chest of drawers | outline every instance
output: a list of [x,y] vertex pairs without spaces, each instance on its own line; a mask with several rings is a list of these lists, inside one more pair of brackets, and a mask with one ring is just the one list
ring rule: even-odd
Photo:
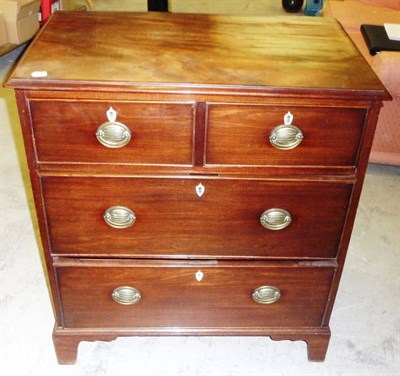
[[79,341],[108,340],[131,335],[265,335],[278,340],[306,340],[309,360],[324,360],[330,336],[329,320],[345,259],[381,102],[391,98],[334,19],[284,18],[251,18],[227,16],[154,14],[56,13],[35,39],[6,83],[16,93],[56,323],[52,334],[59,363],[75,363]]

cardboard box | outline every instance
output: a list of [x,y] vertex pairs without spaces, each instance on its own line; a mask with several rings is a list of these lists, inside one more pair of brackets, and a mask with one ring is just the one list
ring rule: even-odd
[[148,8],[147,0],[120,0],[116,1],[112,0],[113,1],[107,0],[92,0],[93,7],[89,10],[96,11],[110,11],[133,12],[147,12]]
[[87,9],[87,4],[85,1],[81,0],[61,0],[61,9],[64,10],[69,11],[82,10]]
[[20,44],[25,42],[32,38],[39,29],[38,12],[40,5],[40,0],[0,0],[0,6],[5,24],[8,43],[16,44]]
[[90,1],[86,0],[61,0],[61,10],[78,10],[87,9],[91,11],[105,11],[138,12],[146,12],[148,8],[147,0],[94,0]]
[[0,47],[8,43],[7,35],[6,33],[5,22],[1,13],[0,14]]
[[169,12],[180,13],[196,13],[219,14],[233,14],[255,16],[264,16],[271,13],[271,5],[275,13],[278,9],[282,13],[284,13],[281,1],[277,0],[274,1],[270,0],[168,0],[168,8]]

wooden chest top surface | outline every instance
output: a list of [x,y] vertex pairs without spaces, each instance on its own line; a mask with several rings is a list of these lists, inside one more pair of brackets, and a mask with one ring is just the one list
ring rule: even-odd
[[[49,21],[29,49],[10,78],[7,86],[15,88],[41,88],[62,89],[66,83],[70,85],[119,86],[126,88],[157,86],[179,88],[230,88],[268,89],[290,88],[294,90],[327,90],[361,94],[381,99],[387,96],[385,89],[336,21],[328,18],[298,17],[252,17],[209,15],[187,15],[152,13],[57,12]],[[43,77],[32,77],[39,73]]]

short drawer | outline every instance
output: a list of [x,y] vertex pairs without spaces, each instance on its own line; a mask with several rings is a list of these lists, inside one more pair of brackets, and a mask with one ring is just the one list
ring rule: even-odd
[[331,258],[336,256],[345,220],[353,185],[335,183],[271,181],[239,179],[193,178],[104,178],[44,177],[43,182],[43,191],[53,254],[100,256],[178,257],[190,258],[197,257],[212,258],[216,257],[257,258]]
[[193,132],[194,103],[124,102],[32,100],[29,102],[38,159],[44,162],[126,163],[135,164],[168,165],[193,165]]
[[[218,104],[208,104],[208,111],[206,150],[206,165],[246,166],[352,166],[356,164],[366,111],[362,109],[304,107],[288,107]],[[285,124],[285,119],[288,124],[284,127],[276,128]]]
[[329,295],[335,268],[326,266],[305,266],[297,263],[288,266],[277,264],[270,266],[266,263],[217,262],[213,263],[165,262],[150,261],[146,262],[115,261],[105,260],[103,261],[57,262],[56,271],[65,328],[138,328],[142,327],[155,328],[159,327],[170,328],[224,328],[228,327],[249,328],[272,327],[317,327],[321,325]]

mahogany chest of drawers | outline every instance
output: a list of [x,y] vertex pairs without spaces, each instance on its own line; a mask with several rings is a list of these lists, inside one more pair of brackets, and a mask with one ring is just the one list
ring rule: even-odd
[[59,363],[75,363],[79,341],[108,340],[131,335],[265,335],[278,340],[306,340],[309,360],[324,360],[330,336],[329,321],[346,255],[379,110],[388,94],[335,20],[303,17],[252,18],[225,16],[159,14],[57,13],[52,17],[28,49],[5,85],[15,89],[56,321],[53,337]]

